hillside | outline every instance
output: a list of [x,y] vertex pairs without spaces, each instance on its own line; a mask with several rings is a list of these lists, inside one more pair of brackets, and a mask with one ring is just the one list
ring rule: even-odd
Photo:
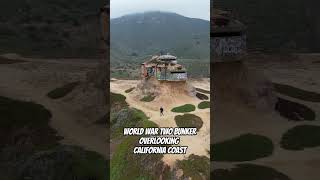
[[106,2],[102,0],[95,1],[77,0],[66,1],[62,0],[12,0],[1,4],[0,9],[1,13],[0,22],[0,52],[3,53],[13,52],[28,56],[57,57],[96,57],[97,55],[99,30],[99,10]]
[[132,14],[113,19],[111,19],[110,29],[111,33],[111,63],[113,68],[118,68],[122,69],[127,68],[128,64],[138,64],[151,57],[151,55],[168,52],[175,55],[180,59],[189,59],[187,60],[182,60],[179,62],[187,66],[191,63],[209,62],[210,53],[209,52],[210,45],[209,34],[210,28],[209,21],[198,19],[185,17],[174,13],[156,11],[150,12]]
[[258,1],[246,0],[242,1],[226,0],[214,0],[213,7],[221,9],[232,10],[239,19],[248,26],[248,44],[249,48],[259,48],[267,50],[276,51],[312,52],[320,50],[319,42],[320,38],[320,13],[318,10],[320,3],[319,1],[311,0],[303,1],[305,0],[262,0]]

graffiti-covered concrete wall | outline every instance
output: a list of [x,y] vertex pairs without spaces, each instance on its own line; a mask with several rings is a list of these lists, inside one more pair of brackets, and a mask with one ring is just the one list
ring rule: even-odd
[[245,52],[246,50],[246,36],[247,35],[243,34],[239,36],[215,37],[211,37],[211,50],[213,54],[211,55],[216,56],[232,56],[239,55]]

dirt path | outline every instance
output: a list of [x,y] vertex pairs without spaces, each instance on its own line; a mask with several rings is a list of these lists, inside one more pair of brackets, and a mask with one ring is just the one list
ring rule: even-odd
[[[16,99],[28,101],[32,101],[42,105],[49,110],[52,114],[52,118],[50,124],[53,128],[57,130],[59,135],[65,137],[61,142],[65,144],[75,145],[80,146],[88,150],[94,151],[106,156],[107,149],[106,132],[105,128],[100,127],[93,125],[85,125],[78,122],[86,122],[81,120],[81,116],[71,111],[67,104],[62,102],[58,100],[53,100],[47,97],[46,94],[53,86],[57,87],[57,85],[51,84],[48,81],[48,87],[40,86],[34,86],[36,79],[28,79],[33,77],[29,71],[24,70],[20,68],[15,64],[10,65],[0,65],[0,95],[11,98]],[[40,62],[45,63],[45,59]],[[28,62],[23,65],[25,66],[28,65]],[[30,83],[31,80],[34,83]],[[48,69],[50,68],[48,65]]]
[[[111,82],[110,86],[111,92],[117,93],[126,96],[126,102],[132,107],[138,109],[142,111],[149,117],[151,121],[155,122],[160,127],[177,127],[174,118],[177,115],[181,115],[184,113],[177,113],[171,112],[171,109],[178,106],[186,104],[192,104],[196,106],[202,101],[195,97],[191,97],[187,95],[183,94],[166,94],[167,97],[157,98],[151,102],[143,102],[136,96],[137,94],[136,89],[129,93],[125,93],[125,89],[126,90],[130,88],[135,87],[140,83],[140,81],[128,80],[118,80]],[[170,154],[164,155],[163,161],[169,165],[173,166],[176,160],[180,160],[185,158],[192,154],[207,156],[209,156],[208,152],[210,148],[210,109],[200,109],[196,108],[196,110],[189,113],[199,116],[203,120],[203,125],[196,136],[181,136],[180,146],[188,146],[187,154],[183,155],[174,155]],[[204,81],[202,83],[207,89],[210,86],[209,81]],[[164,109],[164,116],[160,116],[159,109],[162,106]],[[201,82],[197,82],[197,86],[198,88],[201,84]],[[202,86],[199,88],[203,88]]]

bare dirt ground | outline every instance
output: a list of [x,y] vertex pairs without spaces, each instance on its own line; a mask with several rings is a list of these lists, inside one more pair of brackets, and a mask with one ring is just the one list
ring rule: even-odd
[[[177,115],[184,114],[171,112],[172,108],[186,104],[192,104],[196,106],[202,101],[196,97],[180,91],[176,89],[174,90],[165,86],[161,86],[162,95],[156,97],[153,101],[149,102],[144,102],[140,100],[141,96],[137,89],[137,85],[142,82],[135,80],[113,80],[110,85],[111,92],[121,94],[126,96],[126,101],[129,105],[131,107],[138,109],[142,111],[149,117],[151,121],[155,122],[159,127],[177,127],[174,118]],[[175,161],[183,159],[189,156],[190,154],[201,155],[209,157],[208,153],[210,144],[210,109],[197,109],[189,114],[200,116],[204,124],[196,136],[181,136],[180,146],[188,146],[187,154],[183,155],[164,155],[163,160],[166,163],[171,166],[174,166]],[[189,84],[195,87],[207,90],[210,90],[210,82],[207,78],[202,80],[194,80],[189,82]],[[164,108],[164,116],[160,116],[159,110],[161,106]],[[125,90],[132,88],[132,87],[136,87],[133,91],[129,93],[125,93]]]
[[[277,94],[278,97],[283,97],[286,99],[306,105],[316,112],[316,120],[311,122],[302,121],[298,122],[290,121],[282,117],[276,111],[268,111],[264,112],[248,107],[243,104],[231,102],[227,102],[219,103],[214,110],[215,114],[213,123],[215,128],[212,137],[214,142],[218,142],[238,136],[245,133],[252,133],[266,136],[272,140],[275,147],[273,155],[268,157],[244,163],[253,163],[272,167],[281,172],[289,176],[293,180],[318,180],[320,175],[319,169],[320,163],[320,147],[314,148],[309,148],[302,151],[291,151],[285,150],[280,147],[280,141],[283,134],[289,129],[295,126],[305,124],[320,125],[320,103],[309,102],[285,96],[286,95]],[[250,59],[246,63],[249,68],[256,70],[264,75],[270,80],[274,82],[290,85],[302,89],[319,93],[320,87],[320,58],[319,54],[301,54],[297,56],[287,57],[281,57],[268,56]],[[233,163],[213,162],[213,169],[220,168],[229,168],[238,163]],[[232,113],[229,112],[232,108]]]
[[107,136],[105,128],[88,122],[92,122],[92,120],[78,112],[73,107],[77,106],[67,99],[60,99],[54,100],[47,97],[46,94],[50,91],[67,83],[85,80],[86,73],[94,69],[98,65],[97,60],[79,59],[42,59],[24,58],[14,54],[7,54],[3,57],[22,60],[26,62],[10,64],[0,64],[0,95],[10,98],[34,102],[42,105],[52,113],[52,118],[50,123],[53,128],[57,130],[59,135],[64,137],[61,143],[80,146],[88,150],[97,152],[105,156],[107,144],[106,136]]

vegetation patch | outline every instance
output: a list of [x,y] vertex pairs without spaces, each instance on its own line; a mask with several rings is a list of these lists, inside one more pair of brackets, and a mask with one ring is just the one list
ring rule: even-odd
[[210,91],[199,88],[195,88],[196,90],[197,91],[201,93],[208,94],[210,94]]
[[112,111],[118,111],[124,108],[128,107],[128,105],[126,101],[126,97],[124,95],[110,92],[110,104],[112,105],[111,110]]
[[135,88],[133,87],[131,88],[130,88],[126,90],[125,89],[125,93],[129,93],[133,91]]
[[274,147],[272,141],[266,137],[259,135],[249,134],[245,134],[238,137],[222,142],[215,144],[212,145],[211,150],[212,151],[211,156],[212,154],[211,159],[215,161],[249,161],[265,157],[270,156],[273,152]]
[[207,95],[203,94],[197,92],[196,95],[197,98],[201,100],[208,100],[209,98]]
[[65,96],[71,92],[72,92],[73,89],[81,83],[78,81],[76,82],[69,83],[61,87],[55,89],[51,91],[47,94],[48,97],[52,99],[57,99],[61,98]]
[[213,179],[222,180],[290,180],[290,178],[286,175],[272,168],[264,166],[251,164],[239,164],[234,168],[230,169],[218,169],[214,170],[211,174],[211,178]]
[[302,150],[305,148],[309,148],[316,147],[320,146],[320,126],[306,125],[302,125],[294,127],[293,127],[283,134],[282,138],[280,143],[282,148],[289,150]]
[[178,168],[183,170],[183,174],[182,179],[186,179],[190,178],[193,180],[198,180],[209,179],[210,175],[210,161],[208,157],[204,156],[200,156],[192,154],[187,158],[189,159],[182,160],[178,160],[177,162],[177,166]]
[[155,98],[155,97],[152,93],[151,95],[147,95],[140,99],[140,101],[149,102],[153,101]]
[[[99,0],[91,3],[80,0],[73,1],[73,5],[71,7],[67,2],[59,1],[30,1],[27,3],[22,0],[18,0],[7,3],[1,7],[1,14],[0,35],[1,33],[0,45],[3,53],[6,52],[16,52],[27,56],[56,57],[61,57],[65,58],[72,57],[89,57],[93,58],[98,57],[96,50],[99,46],[96,42],[97,35],[100,25],[96,23],[97,17],[91,14],[97,13],[103,1]],[[16,14],[17,15],[12,14],[18,9],[23,9],[24,13]]]
[[52,116],[49,110],[48,110],[43,106],[32,102],[28,102],[10,99],[5,97],[0,97],[0,147],[6,144],[15,143],[22,141],[26,139],[30,139],[32,144],[36,146],[35,147],[40,149],[53,146],[57,144],[57,141],[62,138],[56,135],[56,131],[49,126],[48,124],[51,117]]
[[181,106],[176,107],[171,110],[172,112],[181,113],[185,113],[195,111],[196,107],[194,105],[190,104],[186,104]]
[[[112,157],[110,165],[111,165],[110,170],[111,171],[110,175],[111,179],[116,179],[114,180],[123,179],[157,179],[162,174],[170,174],[170,168],[165,168],[165,166],[161,160],[163,156],[162,154],[134,154],[133,149],[138,143],[139,137],[130,136],[123,139],[122,142],[118,145],[116,150]],[[128,122],[131,125],[125,127],[158,127],[156,124],[148,120],[147,116],[140,110],[134,110],[136,111],[133,119],[129,119]]]
[[[36,179],[41,179],[46,176],[51,179],[70,178],[83,180],[88,179],[102,180],[106,179],[109,175],[106,161],[103,156],[91,151],[86,151],[79,147],[68,146],[60,145],[58,141],[62,138],[57,136],[55,131],[48,125],[52,114],[43,106],[35,103],[15,100],[0,96],[0,155],[6,157],[2,162],[6,167],[8,179],[23,179],[23,177],[32,177]],[[20,168],[19,173],[15,170]]]
[[288,85],[281,84],[275,83],[273,83],[274,86],[276,91],[281,94],[302,100],[306,101],[315,102],[320,102],[320,93],[313,92],[304,90]]
[[210,108],[210,101],[204,101],[200,103],[199,102],[198,108],[201,109],[205,109]]
[[112,113],[111,118],[111,136],[114,137],[121,135],[124,127],[139,127],[136,125],[148,125],[152,126],[152,122],[148,123],[145,121],[148,121],[148,117],[140,110],[132,108],[125,108],[116,113]]
[[77,148],[72,154],[72,172],[76,177],[76,179],[81,179],[85,180],[86,179],[103,180],[108,179],[109,176],[107,163],[104,157],[97,153],[92,151],[86,151],[81,148]]
[[198,129],[198,130],[202,127],[203,123],[202,119],[199,117],[195,115],[191,114],[186,114],[182,115],[179,115],[175,116],[175,121],[178,127],[194,127]]
[[287,100],[280,98],[279,97],[275,107],[275,110],[279,112],[281,116],[282,116],[290,120],[297,121],[304,121],[302,120],[310,121],[315,120],[316,115],[315,112],[306,106],[298,103]]

